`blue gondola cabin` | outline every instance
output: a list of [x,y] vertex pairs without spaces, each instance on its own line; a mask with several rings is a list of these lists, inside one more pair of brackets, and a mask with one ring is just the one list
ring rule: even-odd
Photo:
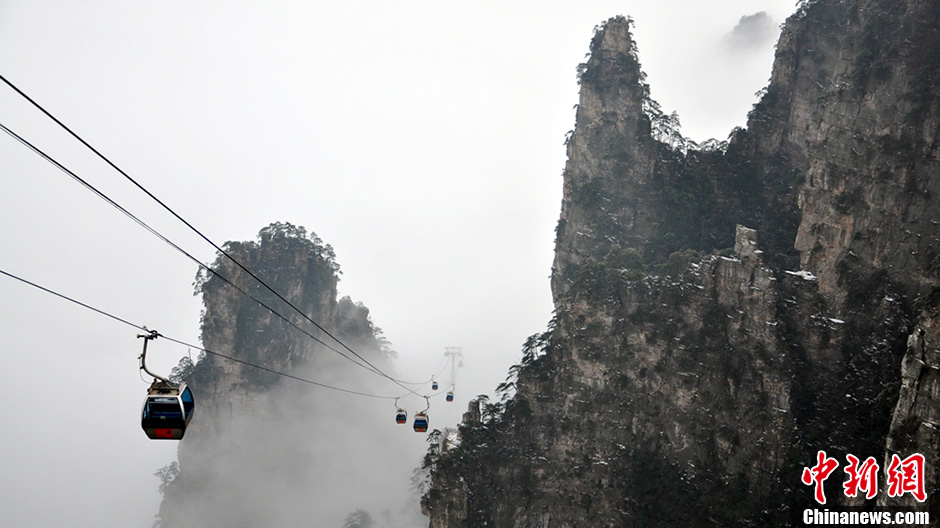
[[414,424],[414,431],[419,433],[428,431],[428,418],[426,414],[422,412],[415,415]]

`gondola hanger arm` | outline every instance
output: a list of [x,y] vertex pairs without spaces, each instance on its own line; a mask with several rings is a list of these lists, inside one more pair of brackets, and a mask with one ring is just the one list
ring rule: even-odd
[[140,369],[155,379],[168,384],[171,382],[166,378],[150,371],[146,366],[146,355],[148,342],[155,339],[161,335],[156,331],[147,329],[145,325],[143,329],[150,333],[146,334],[137,334],[137,338],[144,338],[143,351],[139,357],[140,363]]

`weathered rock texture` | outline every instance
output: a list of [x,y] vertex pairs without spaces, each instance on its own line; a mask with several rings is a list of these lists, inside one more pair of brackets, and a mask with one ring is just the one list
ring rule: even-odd
[[[940,275],[940,154],[937,149],[940,124],[940,2],[917,0],[822,0],[804,3],[786,25],[779,41],[771,83],[749,117],[747,129],[734,130],[728,143],[704,150],[683,140],[649,97],[626,18],[612,18],[595,32],[589,61],[580,67],[581,97],[574,134],[570,137],[552,283],[557,316],[548,331],[527,341],[522,363],[511,370],[502,403],[482,402],[481,417],[461,426],[462,444],[431,458],[431,488],[422,502],[432,528],[588,526],[696,526],[799,525],[804,508],[814,507],[812,488],[800,483],[801,468],[813,465],[821,448],[845,465],[845,454],[886,460],[893,454],[924,453],[929,469],[938,464],[938,310]],[[932,494],[940,480],[931,468],[927,472],[928,502],[912,504],[940,520],[940,509]],[[826,482],[827,496],[842,504],[842,469]],[[888,504],[883,477],[878,504]],[[851,502],[872,509],[876,500]]]
[[[163,498],[157,527],[217,527],[298,526],[318,521],[340,525],[344,515],[356,507],[369,506],[374,484],[384,481],[381,476],[364,483],[363,464],[375,465],[394,453],[385,453],[385,444],[375,445],[374,436],[362,428],[379,422],[392,423],[387,412],[376,417],[376,408],[348,396],[318,388],[234,361],[209,354],[193,366],[184,364],[179,376],[186,378],[196,397],[196,413],[178,449],[178,462],[163,470]],[[345,388],[362,388],[363,372],[309,336],[341,348],[315,327],[226,258],[219,257],[212,268],[237,286],[238,290],[215,275],[202,273],[197,278],[197,293],[203,296],[202,342],[206,349],[273,370]],[[338,267],[330,247],[298,227],[278,222],[262,230],[257,241],[226,243],[225,250],[315,321],[378,367],[388,369],[388,352],[365,307],[345,298],[337,300]],[[303,331],[293,327],[247,295],[282,314]],[[336,495],[344,487],[345,497]]]

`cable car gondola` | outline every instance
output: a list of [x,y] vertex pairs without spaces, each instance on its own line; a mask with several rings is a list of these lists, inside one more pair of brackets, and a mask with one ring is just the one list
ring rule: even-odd
[[145,363],[148,340],[156,339],[159,335],[156,331],[148,331],[151,333],[137,336],[145,339],[142,353],[140,357],[140,369],[154,378],[144,402],[141,414],[141,425],[144,431],[150,439],[159,439],[178,440],[182,439],[193,414],[195,406],[192,392],[184,381],[178,384],[151,372],[147,368]]
[[432,387],[431,385],[432,390],[438,390],[438,388],[439,386],[437,381],[432,379]]
[[415,415],[414,422],[414,431],[420,433],[428,431],[428,418],[426,412],[420,412]]
[[396,412],[396,423],[403,424],[407,423],[407,411],[397,406],[398,398],[395,398]]
[[427,413],[430,407],[430,402],[429,398],[425,395],[426,405],[427,405],[425,409],[415,415],[413,427],[415,432],[422,433],[427,431],[429,422],[428,418]]
[[192,417],[195,406],[192,393],[188,386],[184,382],[178,385],[162,380],[154,380],[149,390],[143,406],[141,424],[144,431],[150,439],[160,439],[179,440],[183,438],[186,429]]
[[453,391],[449,391],[446,395],[446,401],[449,402],[453,402],[454,398],[454,394]]

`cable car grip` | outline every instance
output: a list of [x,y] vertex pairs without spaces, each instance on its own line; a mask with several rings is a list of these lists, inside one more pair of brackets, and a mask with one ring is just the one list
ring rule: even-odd
[[150,371],[146,366],[146,359],[147,345],[150,340],[154,340],[161,335],[156,331],[147,329],[144,325],[143,329],[150,333],[146,334],[137,334],[137,338],[144,338],[143,351],[139,357],[140,365],[140,369],[155,379],[163,382],[169,384],[169,380]]

